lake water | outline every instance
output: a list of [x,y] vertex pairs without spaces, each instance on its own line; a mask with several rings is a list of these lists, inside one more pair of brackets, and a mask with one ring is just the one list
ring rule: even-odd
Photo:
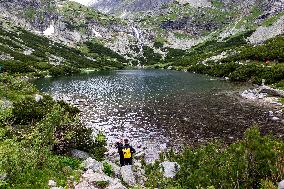
[[133,143],[144,144],[148,142],[157,143],[166,143],[170,146],[174,146],[182,144],[193,144],[205,142],[212,139],[221,139],[229,143],[243,136],[245,129],[256,123],[261,126],[263,132],[267,132],[271,130],[279,128],[279,125],[269,120],[265,108],[260,108],[239,99],[238,96],[239,91],[247,87],[243,85],[235,84],[225,81],[218,80],[211,77],[190,73],[166,70],[122,70],[120,71],[114,71],[68,77],[41,79],[33,82],[42,92],[46,92],[56,97],[62,97],[76,104],[82,111],[81,116],[82,122],[96,131],[101,130],[105,132],[110,142],[122,137],[128,137]]

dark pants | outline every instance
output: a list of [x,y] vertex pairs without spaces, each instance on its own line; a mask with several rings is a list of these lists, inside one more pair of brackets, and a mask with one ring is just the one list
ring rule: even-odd
[[125,165],[124,160],[124,155],[122,154],[118,155],[120,156],[120,166],[124,166]]
[[124,165],[132,165],[132,158],[125,158],[124,161]]

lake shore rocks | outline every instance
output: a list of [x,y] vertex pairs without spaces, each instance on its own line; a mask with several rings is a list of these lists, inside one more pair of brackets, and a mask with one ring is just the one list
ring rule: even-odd
[[284,104],[280,103],[280,98],[284,98],[284,92],[283,90],[275,89],[271,87],[263,85],[253,89],[249,89],[242,92],[240,95],[244,100],[245,98],[248,102],[252,102],[258,105],[267,107],[271,110],[267,112],[267,114],[268,118],[273,121],[278,123],[284,124],[284,116],[282,110],[284,108]]
[[91,156],[86,152],[80,150],[74,149],[72,151],[71,149],[70,155],[75,158],[82,159],[80,160],[85,160],[89,158]]
[[132,170],[132,166],[128,165],[129,166],[122,166],[121,169],[122,180],[130,186],[134,186],[136,184],[136,180],[134,174]]
[[284,181],[283,179],[280,183],[279,181],[278,188],[279,189],[284,189]]
[[96,161],[96,160],[91,158],[90,156],[89,158],[87,158],[84,162],[84,169],[87,170],[93,170],[94,172],[103,173],[103,164],[100,162]]
[[89,169],[83,174],[79,183],[75,185],[75,189],[94,189],[99,188],[101,182],[102,183],[106,183],[106,189],[126,189],[126,187],[122,185],[122,184],[119,179],[110,177],[102,173],[94,172],[93,170]]
[[164,177],[167,178],[174,178],[179,170],[180,169],[180,165],[176,162],[172,162],[167,161],[163,162],[160,164],[163,174]]

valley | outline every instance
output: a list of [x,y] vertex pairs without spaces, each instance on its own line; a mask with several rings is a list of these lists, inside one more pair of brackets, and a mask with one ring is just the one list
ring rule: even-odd
[[[176,189],[197,188],[201,189],[228,188],[251,188],[272,189],[281,188],[284,181],[283,161],[284,147],[283,137],[284,71],[284,4],[283,0],[142,0],[96,0],[92,1],[46,0],[1,0],[0,8],[0,188],[11,189],[17,188],[80,189],[172,188]],[[114,145],[119,138],[128,138],[137,151],[134,155],[134,165],[119,167],[119,157]]]

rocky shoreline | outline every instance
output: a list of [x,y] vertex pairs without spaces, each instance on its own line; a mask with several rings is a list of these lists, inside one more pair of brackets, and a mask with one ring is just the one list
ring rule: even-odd
[[[109,140],[107,146],[108,150],[106,153],[106,160],[103,162],[99,162],[92,158],[86,153],[81,151],[75,150],[72,152],[72,156],[84,160],[84,171],[78,183],[71,179],[69,180],[73,188],[78,189],[94,189],[99,188],[98,184],[104,183],[107,189],[123,189],[128,188],[125,186],[139,186],[143,188],[147,179],[145,172],[142,165],[142,161],[149,165],[159,159],[159,154],[166,151],[167,144],[159,144],[151,143],[147,144],[135,143],[132,145],[137,149],[137,153],[135,156],[134,165],[121,167],[118,166],[119,158],[117,151],[113,145],[115,141]],[[256,104],[256,105],[268,107],[270,109],[267,113],[272,121],[278,122],[284,124],[284,116],[282,112],[284,105],[279,102],[280,97],[284,97],[284,92],[267,86],[259,86],[252,89],[248,89],[240,93],[239,96],[240,97],[247,102]],[[78,108],[82,111],[92,103],[82,97],[77,97],[67,96],[60,94],[53,95],[54,100],[62,100]],[[163,161],[159,166],[164,167],[163,172],[164,177],[169,178],[173,178],[178,170],[179,165],[175,162]],[[113,173],[112,177],[103,172],[104,164],[108,164],[112,167]],[[108,133],[109,128],[93,127],[95,134],[101,131]],[[50,180],[51,186],[50,184],[51,189],[61,189],[60,187],[56,187],[56,183]],[[90,127],[84,118],[87,115],[81,114],[81,121],[85,123],[86,127]]]
[[284,124],[284,116],[283,112],[284,104],[280,103],[280,98],[284,98],[284,91],[277,89],[275,89],[265,85],[260,85],[262,86],[254,87],[256,88],[246,90],[241,93],[240,96],[247,101],[255,104],[260,106],[264,106],[271,110],[267,112],[267,113],[270,119],[273,121],[282,122],[280,123]]

